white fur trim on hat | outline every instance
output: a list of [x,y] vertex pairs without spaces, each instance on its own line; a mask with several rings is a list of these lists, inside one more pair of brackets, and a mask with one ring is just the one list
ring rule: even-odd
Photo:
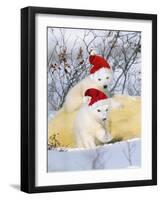
[[102,99],[104,100],[100,100],[91,105],[93,108],[99,107],[104,105],[108,105],[110,101],[108,100],[110,99]]

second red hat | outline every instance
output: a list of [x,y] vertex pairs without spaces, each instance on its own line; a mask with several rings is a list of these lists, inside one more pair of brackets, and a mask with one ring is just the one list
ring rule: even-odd
[[88,105],[90,106],[96,103],[100,105],[104,105],[103,104],[108,102],[106,101],[104,101],[108,99],[108,96],[106,94],[99,90],[94,88],[89,88],[87,91],[86,89],[85,96],[87,96],[91,97],[90,101]]

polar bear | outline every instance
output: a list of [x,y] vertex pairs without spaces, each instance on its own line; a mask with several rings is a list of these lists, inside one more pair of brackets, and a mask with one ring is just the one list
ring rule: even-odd
[[[105,126],[105,121],[108,116],[108,105],[104,105],[96,107],[90,107],[87,105],[83,105],[78,112],[74,121],[74,131],[73,129],[76,139],[77,147],[84,148],[92,148],[96,147],[97,140],[101,142],[101,143],[105,143],[109,142],[112,138],[112,136],[106,131]],[[83,127],[82,125],[83,123]]]
[[94,88],[98,89],[102,91],[107,88],[108,85],[112,77],[112,72],[103,68],[97,72],[88,76],[84,79],[82,80],[70,90],[69,91],[65,99],[64,105],[63,106],[66,111],[67,112],[71,112],[75,111],[80,108],[83,102],[83,99],[85,91],[89,88]]
[[109,113],[110,109],[115,108],[121,108],[122,105],[111,98],[109,99],[106,94],[99,90],[95,88],[89,88],[85,93],[87,103],[84,103],[77,113],[76,117],[74,121],[74,130],[73,130],[76,137],[77,146],[80,147],[88,148],[92,148],[96,147],[97,141],[97,140],[102,143],[108,143],[111,139],[112,141],[112,137],[109,131],[111,131],[106,129],[106,122],[109,118]]
[[72,88],[71,88],[66,96],[65,101],[63,107],[66,112],[71,112],[75,111],[80,108],[83,102],[83,99],[85,91],[89,88],[94,88],[98,89],[102,91],[107,88],[112,78],[113,72],[112,74],[112,70],[108,62],[102,57],[98,55],[90,55],[89,58],[90,63],[93,65],[90,70],[90,75],[85,78],[78,83]]
[[[114,107],[108,110],[108,120],[105,121],[105,127],[106,133],[110,133],[111,137],[112,135],[113,140],[124,140],[141,137],[141,99],[139,96],[117,95],[111,98],[115,100],[115,102],[119,102],[122,106],[122,107]],[[76,140],[73,127],[74,125],[74,121],[76,118],[77,114],[79,111],[77,110],[73,112],[66,112],[63,107],[62,107],[55,117],[49,121],[48,126],[48,142],[49,146],[57,147],[74,148],[78,148]],[[84,124],[83,118],[81,120],[81,125],[83,128]],[[92,124],[91,127],[93,126]]]
[[[82,148],[92,148],[96,147],[97,141],[97,140],[101,142],[102,143],[108,143],[112,138],[112,136],[106,131],[105,126],[105,122],[106,116],[108,112],[108,106],[100,106],[98,107],[101,111],[98,116],[98,112],[96,108],[92,109],[87,106],[88,105],[83,105],[80,110],[76,116],[76,118],[74,121],[74,134],[76,138],[76,141],[77,147]],[[83,127],[82,124],[82,118],[83,120]]]

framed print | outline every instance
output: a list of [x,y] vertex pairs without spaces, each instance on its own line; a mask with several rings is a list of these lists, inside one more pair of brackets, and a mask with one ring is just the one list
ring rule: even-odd
[[29,7],[21,9],[21,190],[30,193],[109,188],[153,185],[157,185],[157,16],[153,14],[142,14],[87,10],[62,9],[58,8]]

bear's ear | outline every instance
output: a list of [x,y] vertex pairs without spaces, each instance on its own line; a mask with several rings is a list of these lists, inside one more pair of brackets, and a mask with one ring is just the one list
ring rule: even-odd
[[91,99],[92,98],[88,96],[84,96],[83,99],[83,104],[89,104]]
[[119,102],[113,99],[114,98],[109,98],[108,101],[109,101],[109,105],[110,109],[119,109],[123,108],[123,105]]
[[96,55],[98,53],[93,49],[91,49],[89,54],[92,55]]
[[94,77],[94,74],[90,74],[89,76],[93,81]]

